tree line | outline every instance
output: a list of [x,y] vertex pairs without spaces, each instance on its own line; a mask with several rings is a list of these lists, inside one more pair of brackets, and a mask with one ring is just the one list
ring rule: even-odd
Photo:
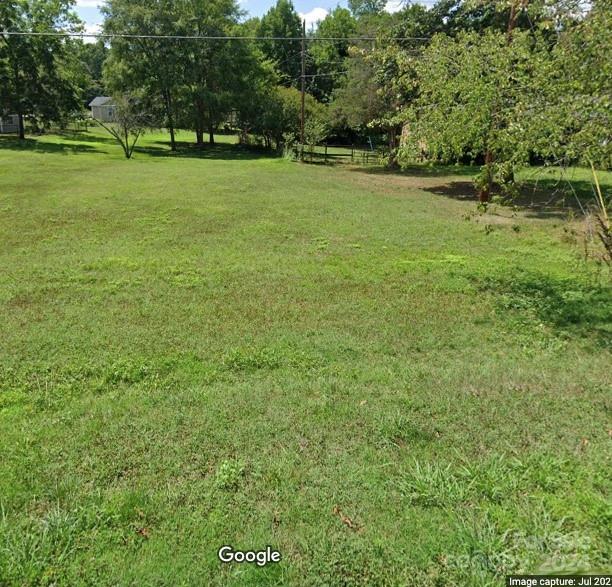
[[[307,34],[305,59],[306,105],[306,143],[315,144],[327,140],[348,143],[370,140],[383,147],[388,165],[404,166],[419,161],[482,164],[479,180],[481,199],[486,200],[496,185],[511,191],[515,170],[526,163],[560,161],[610,168],[610,131],[612,63],[612,0],[439,0],[431,9],[408,1],[393,15],[385,11],[385,0],[349,0],[348,8],[336,7]],[[242,142],[255,142],[273,150],[293,145],[299,140],[302,70],[302,22],[290,0],[278,0],[262,18],[247,18],[235,0],[108,0],[103,4],[104,34],[119,35],[88,44],[77,38],[0,35],[0,113],[18,113],[22,137],[24,116],[35,129],[66,121],[82,112],[86,103],[96,95],[107,94],[146,113],[146,123],[169,130],[171,149],[177,149],[175,129],[192,129],[197,146],[215,142],[215,134],[226,127],[240,134]],[[4,0],[0,5],[0,31],[82,31],[72,0]],[[206,40],[176,37],[215,37]]]

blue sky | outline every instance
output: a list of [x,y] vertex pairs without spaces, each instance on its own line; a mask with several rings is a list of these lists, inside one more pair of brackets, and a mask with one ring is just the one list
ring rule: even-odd
[[[343,6],[347,5],[347,0],[293,0],[297,11],[303,16],[309,25],[325,17],[327,12],[339,4]],[[77,10],[82,19],[86,22],[88,31],[93,32],[96,30],[96,26],[102,22],[102,18],[97,6],[101,4],[103,0],[76,0]],[[259,16],[266,12],[275,2],[275,0],[241,0],[241,4],[244,10],[248,11],[251,16]],[[389,4],[390,9],[398,5],[400,0],[391,0]],[[419,0],[424,4],[432,4],[434,0]]]

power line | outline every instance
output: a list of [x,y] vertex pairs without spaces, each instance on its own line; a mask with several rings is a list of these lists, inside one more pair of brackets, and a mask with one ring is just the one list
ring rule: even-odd
[[311,74],[307,74],[304,76],[308,78],[327,77],[332,77],[338,75],[343,75],[349,73],[348,71],[335,71],[337,72],[321,73]]
[[[263,41],[285,41],[298,42],[302,41],[303,37],[260,36],[216,35],[205,36],[199,35],[170,35],[136,34],[97,33],[77,32],[67,32],[51,31],[47,32],[21,31],[0,31],[0,36],[22,36],[84,38],[109,39],[156,39],[179,40],[240,40]],[[361,37],[305,37],[304,41],[377,41],[381,40],[396,41],[430,41],[428,37],[386,37],[382,38],[369,36]]]

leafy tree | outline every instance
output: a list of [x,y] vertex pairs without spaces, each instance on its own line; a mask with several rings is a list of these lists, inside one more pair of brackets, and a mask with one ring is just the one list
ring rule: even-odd
[[[176,149],[175,132],[177,113],[177,97],[183,82],[185,48],[178,40],[147,38],[125,38],[117,37],[112,40],[109,58],[106,63],[105,78],[111,92],[137,92],[147,97],[148,107],[151,112],[157,111],[161,124],[167,128],[170,134],[172,151]],[[102,10],[105,16],[104,30],[111,34],[156,35],[179,35],[177,3],[167,0],[109,0]]]
[[[231,111],[238,95],[244,88],[242,67],[236,64],[251,62],[246,53],[251,48],[241,40],[209,40],[187,40],[184,64],[186,73],[185,78],[185,95],[191,106],[188,116],[191,128],[195,128],[197,144],[202,145],[204,132],[208,131],[210,144],[214,142],[214,134],[218,125]],[[183,29],[187,35],[224,37],[235,31],[240,13],[236,0],[198,0],[182,6],[180,17]]]
[[593,163],[603,168],[609,168],[612,164],[612,144],[609,139],[612,122],[611,80],[612,76],[612,1],[606,0],[592,3],[592,8],[586,16],[575,24],[558,33],[558,39],[547,58],[539,61],[539,66],[534,72],[532,82],[534,98],[530,106],[528,132],[534,152],[545,159],[557,162],[578,163],[589,166]]
[[[333,91],[339,84],[343,76],[346,65],[345,60],[349,57],[350,38],[355,36],[357,29],[357,22],[348,9],[336,7],[320,23],[314,35],[314,39],[310,44],[309,52],[314,65],[313,81],[311,91],[320,99],[326,102],[330,99]],[[330,38],[335,40],[316,40]]]
[[228,116],[246,90],[251,68],[258,66],[251,44],[227,38],[238,32],[238,23],[241,13],[235,0],[195,0],[180,2],[169,0],[109,0],[106,10],[105,30],[109,32],[194,37],[187,39],[154,39],[124,38],[114,39],[106,69],[106,77],[111,87],[117,91],[138,91],[152,113],[161,112],[164,124],[169,128],[174,147],[174,126],[179,125],[196,130],[196,144],[203,145],[205,131],[209,133],[209,141],[213,144],[216,129]]
[[312,115],[305,121],[305,142],[307,145],[314,146],[318,145],[324,142],[329,135],[329,127],[324,114],[320,114],[318,115]]
[[[0,34],[0,98],[1,110],[5,113],[17,113],[19,121],[19,137],[25,138],[24,116],[29,115],[34,122],[43,124],[65,120],[71,114],[81,110],[81,89],[86,83],[86,76],[76,57],[76,42],[63,37],[31,36],[12,36]],[[73,0],[3,0],[0,4],[0,30],[13,31],[39,31],[76,30],[80,23],[72,9]]]
[[[256,108],[249,111],[250,119],[243,117],[241,121],[243,126],[250,132],[261,137],[266,147],[279,149],[284,145],[292,145],[297,142],[300,132],[301,108],[301,92],[294,88],[287,88],[283,86],[278,86],[273,88],[266,88],[265,98],[259,101]],[[305,97],[306,133],[312,143],[313,139],[319,142],[326,137],[326,108],[308,93]]]
[[142,134],[151,126],[152,120],[147,108],[138,97],[126,95],[116,95],[113,100],[115,107],[113,122],[107,123],[97,120],[96,122],[114,137],[120,145],[127,159],[131,158],[135,147]]
[[587,13],[587,7],[590,3],[583,0],[462,0],[455,1],[456,7],[443,17],[446,22],[446,32],[452,35],[464,31],[482,31],[486,29],[491,29],[511,34],[513,30],[536,31],[542,32],[548,31],[552,36],[581,20]]
[[[283,85],[290,86],[297,84],[301,73],[301,43],[299,39],[302,35],[302,22],[291,0],[277,0],[276,4],[261,18],[258,29],[258,35],[272,39],[261,43],[261,47],[265,56],[274,63],[280,75]],[[272,38],[296,38],[296,41],[276,40]]]
[[363,17],[363,16],[379,14],[385,9],[387,2],[386,0],[349,0],[348,4],[351,12],[356,17]]
[[346,67],[347,73],[340,86],[333,91],[333,99],[330,105],[330,124],[338,134],[347,129],[352,136],[366,134],[370,122],[383,116],[386,110],[386,105],[378,86],[375,67],[369,60],[369,51],[353,47],[350,52],[350,58],[346,60]]
[[[407,139],[402,154],[409,159],[419,156],[446,161],[462,159],[484,160],[483,172],[479,178],[481,199],[486,200],[495,182],[511,190],[515,168],[528,162],[534,155],[551,161],[596,162],[604,166],[610,165],[609,131],[611,119],[610,86],[611,16],[611,0],[594,2],[589,12],[583,15],[574,1],[531,2],[515,0],[496,4],[475,0],[472,4],[509,11],[507,29],[497,32],[493,26],[484,33],[460,33],[454,39],[445,35],[436,35],[421,58],[399,68],[401,73],[413,71],[416,75],[412,82],[417,98],[413,105],[406,100],[400,110],[407,123]],[[533,28],[525,32],[517,28],[521,12],[531,11]]]
[[109,50],[104,40],[100,39],[93,43],[82,43],[78,45],[79,53],[79,59],[86,69],[90,82],[83,90],[83,96],[85,104],[88,104],[91,100],[97,96],[105,95],[107,93],[103,79],[103,71],[104,63],[108,56]]
[[487,201],[494,180],[506,184],[511,177],[513,168],[529,160],[529,141],[524,139],[525,113],[530,100],[531,76],[537,61],[531,49],[531,40],[526,33],[518,34],[511,46],[503,34],[490,31],[484,34],[464,33],[453,39],[443,35],[436,35],[416,66],[419,94],[413,108],[409,109],[410,134],[403,154],[411,159],[421,153],[429,158],[448,162],[465,158],[476,160],[486,154],[483,171],[479,179],[482,200]]
[[426,39],[435,33],[443,22],[434,10],[428,10],[419,3],[407,6],[393,17],[393,25],[386,28],[379,36],[379,41],[371,51],[366,54],[366,59],[372,69],[380,100],[379,115],[369,125],[383,130],[387,136],[389,151],[389,165],[395,165],[397,152],[404,123],[404,112],[417,96],[417,80],[416,65],[426,44],[420,39]]

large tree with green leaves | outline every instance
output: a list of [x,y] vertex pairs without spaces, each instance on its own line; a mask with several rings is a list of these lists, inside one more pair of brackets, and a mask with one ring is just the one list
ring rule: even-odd
[[[610,138],[611,104],[610,100],[611,2],[607,0],[594,1],[586,13],[572,0],[529,3],[524,0],[511,0],[493,7],[509,13],[505,31],[490,27],[484,32],[464,32],[452,37],[442,34],[434,37],[421,58],[409,64],[416,73],[414,86],[418,99],[401,110],[408,125],[403,156],[410,160],[419,155],[432,159],[447,161],[463,159],[480,160],[484,163],[483,172],[479,178],[481,199],[487,199],[494,183],[511,188],[515,168],[526,163],[534,156],[547,160],[585,163],[595,161],[604,166],[610,164]],[[517,27],[521,14],[531,10],[533,27],[525,31]],[[492,8],[488,2],[474,0],[472,4]]]
[[612,72],[612,0],[595,0],[587,14],[571,26],[557,32],[556,42],[548,54],[548,59],[540,60],[538,69],[534,69],[532,84],[534,90],[532,103],[528,115],[529,119],[528,134],[531,140],[533,150],[549,161],[595,165],[606,169],[612,165]]
[[334,89],[329,109],[330,123],[338,135],[347,135],[352,139],[365,136],[370,134],[370,124],[375,120],[382,118],[388,110],[388,105],[377,81],[377,72],[375,66],[370,59],[370,50],[362,48],[355,47],[350,48],[350,55],[345,61],[346,75],[341,79],[341,83]]
[[388,0],[349,0],[348,3],[350,10],[355,17],[360,17],[379,14],[385,9]]
[[77,45],[78,51],[78,58],[86,69],[90,82],[86,88],[85,86],[83,96],[85,105],[92,101],[91,100],[97,96],[102,96],[108,93],[105,86],[103,78],[103,72],[104,64],[108,56],[109,50],[107,45],[104,39],[100,39],[91,43],[85,42]]
[[[0,114],[17,113],[19,121],[19,135],[22,140],[25,136],[24,118],[27,114],[36,125],[44,125],[51,122],[62,122],[70,115],[82,109],[81,90],[86,84],[86,73],[77,60],[76,42],[61,36],[19,36],[7,35],[0,32]],[[25,32],[65,32],[78,30],[80,22],[72,9],[74,0],[1,0],[0,5],[0,31]]]
[[195,0],[180,5],[180,11],[177,15],[183,34],[199,37],[218,37],[214,39],[194,39],[185,41],[183,48],[184,77],[183,98],[189,105],[183,112],[187,122],[195,131],[198,145],[203,144],[204,133],[208,131],[210,144],[214,142],[214,134],[218,125],[229,115],[240,99],[248,99],[244,92],[248,89],[249,69],[257,66],[250,43],[239,39],[224,38],[240,32],[238,21],[241,13],[235,0]]
[[453,39],[445,35],[436,35],[416,65],[419,95],[409,113],[409,132],[403,155],[411,160],[419,153],[428,158],[447,162],[466,158],[474,161],[485,157],[481,179],[481,198],[487,201],[493,180],[503,181],[509,177],[514,166],[524,163],[529,158],[529,141],[523,139],[527,122],[525,115],[531,100],[531,76],[539,57],[532,49],[532,41],[526,33],[516,34],[513,44],[508,44],[506,35],[492,31],[482,34],[466,32]]
[[[282,86],[266,88],[265,94],[256,103],[256,107],[242,111],[241,123],[251,134],[262,138],[265,147],[279,149],[283,146],[296,144],[299,139],[300,132],[301,94],[299,90]],[[305,94],[305,103],[306,125],[305,132],[307,144],[318,143],[325,138],[327,131],[327,124],[326,107],[309,94]]]
[[350,39],[355,36],[357,29],[357,22],[349,10],[341,7],[335,7],[321,22],[313,35],[313,39],[310,43],[309,52],[314,70],[312,77],[311,92],[323,101],[328,102],[335,87],[337,88],[345,75],[346,65],[346,60],[349,56]]
[[269,39],[261,43],[261,47],[265,56],[274,63],[281,77],[281,82],[287,86],[297,85],[301,71],[301,43],[299,39],[302,35],[302,22],[291,0],[277,0],[276,4],[261,18],[257,31],[258,35]]
[[[133,38],[117,37],[112,39],[110,55],[106,64],[105,79],[112,93],[138,92],[147,98],[148,107],[151,112],[157,112],[157,118],[161,124],[167,128],[170,134],[172,151],[176,149],[175,134],[178,94],[183,84],[185,56],[185,48],[178,40],[163,38]],[[105,16],[104,29],[108,34],[129,35],[151,35],[168,36],[180,34],[178,16],[179,3],[168,0],[109,0],[102,10]]]
[[160,0],[109,0],[105,10],[105,30],[110,33],[142,35],[158,35],[166,38],[113,38],[111,54],[106,67],[106,78],[112,90],[120,92],[138,92],[144,101],[148,98],[150,111],[161,114],[157,117],[170,131],[172,144],[174,148],[174,127],[178,125],[195,130],[197,145],[203,145],[205,132],[209,133],[209,141],[213,143],[216,129],[235,107],[239,99],[245,98],[252,69],[259,66],[250,42],[230,38],[239,31],[240,11],[236,0],[200,0],[182,1]]

